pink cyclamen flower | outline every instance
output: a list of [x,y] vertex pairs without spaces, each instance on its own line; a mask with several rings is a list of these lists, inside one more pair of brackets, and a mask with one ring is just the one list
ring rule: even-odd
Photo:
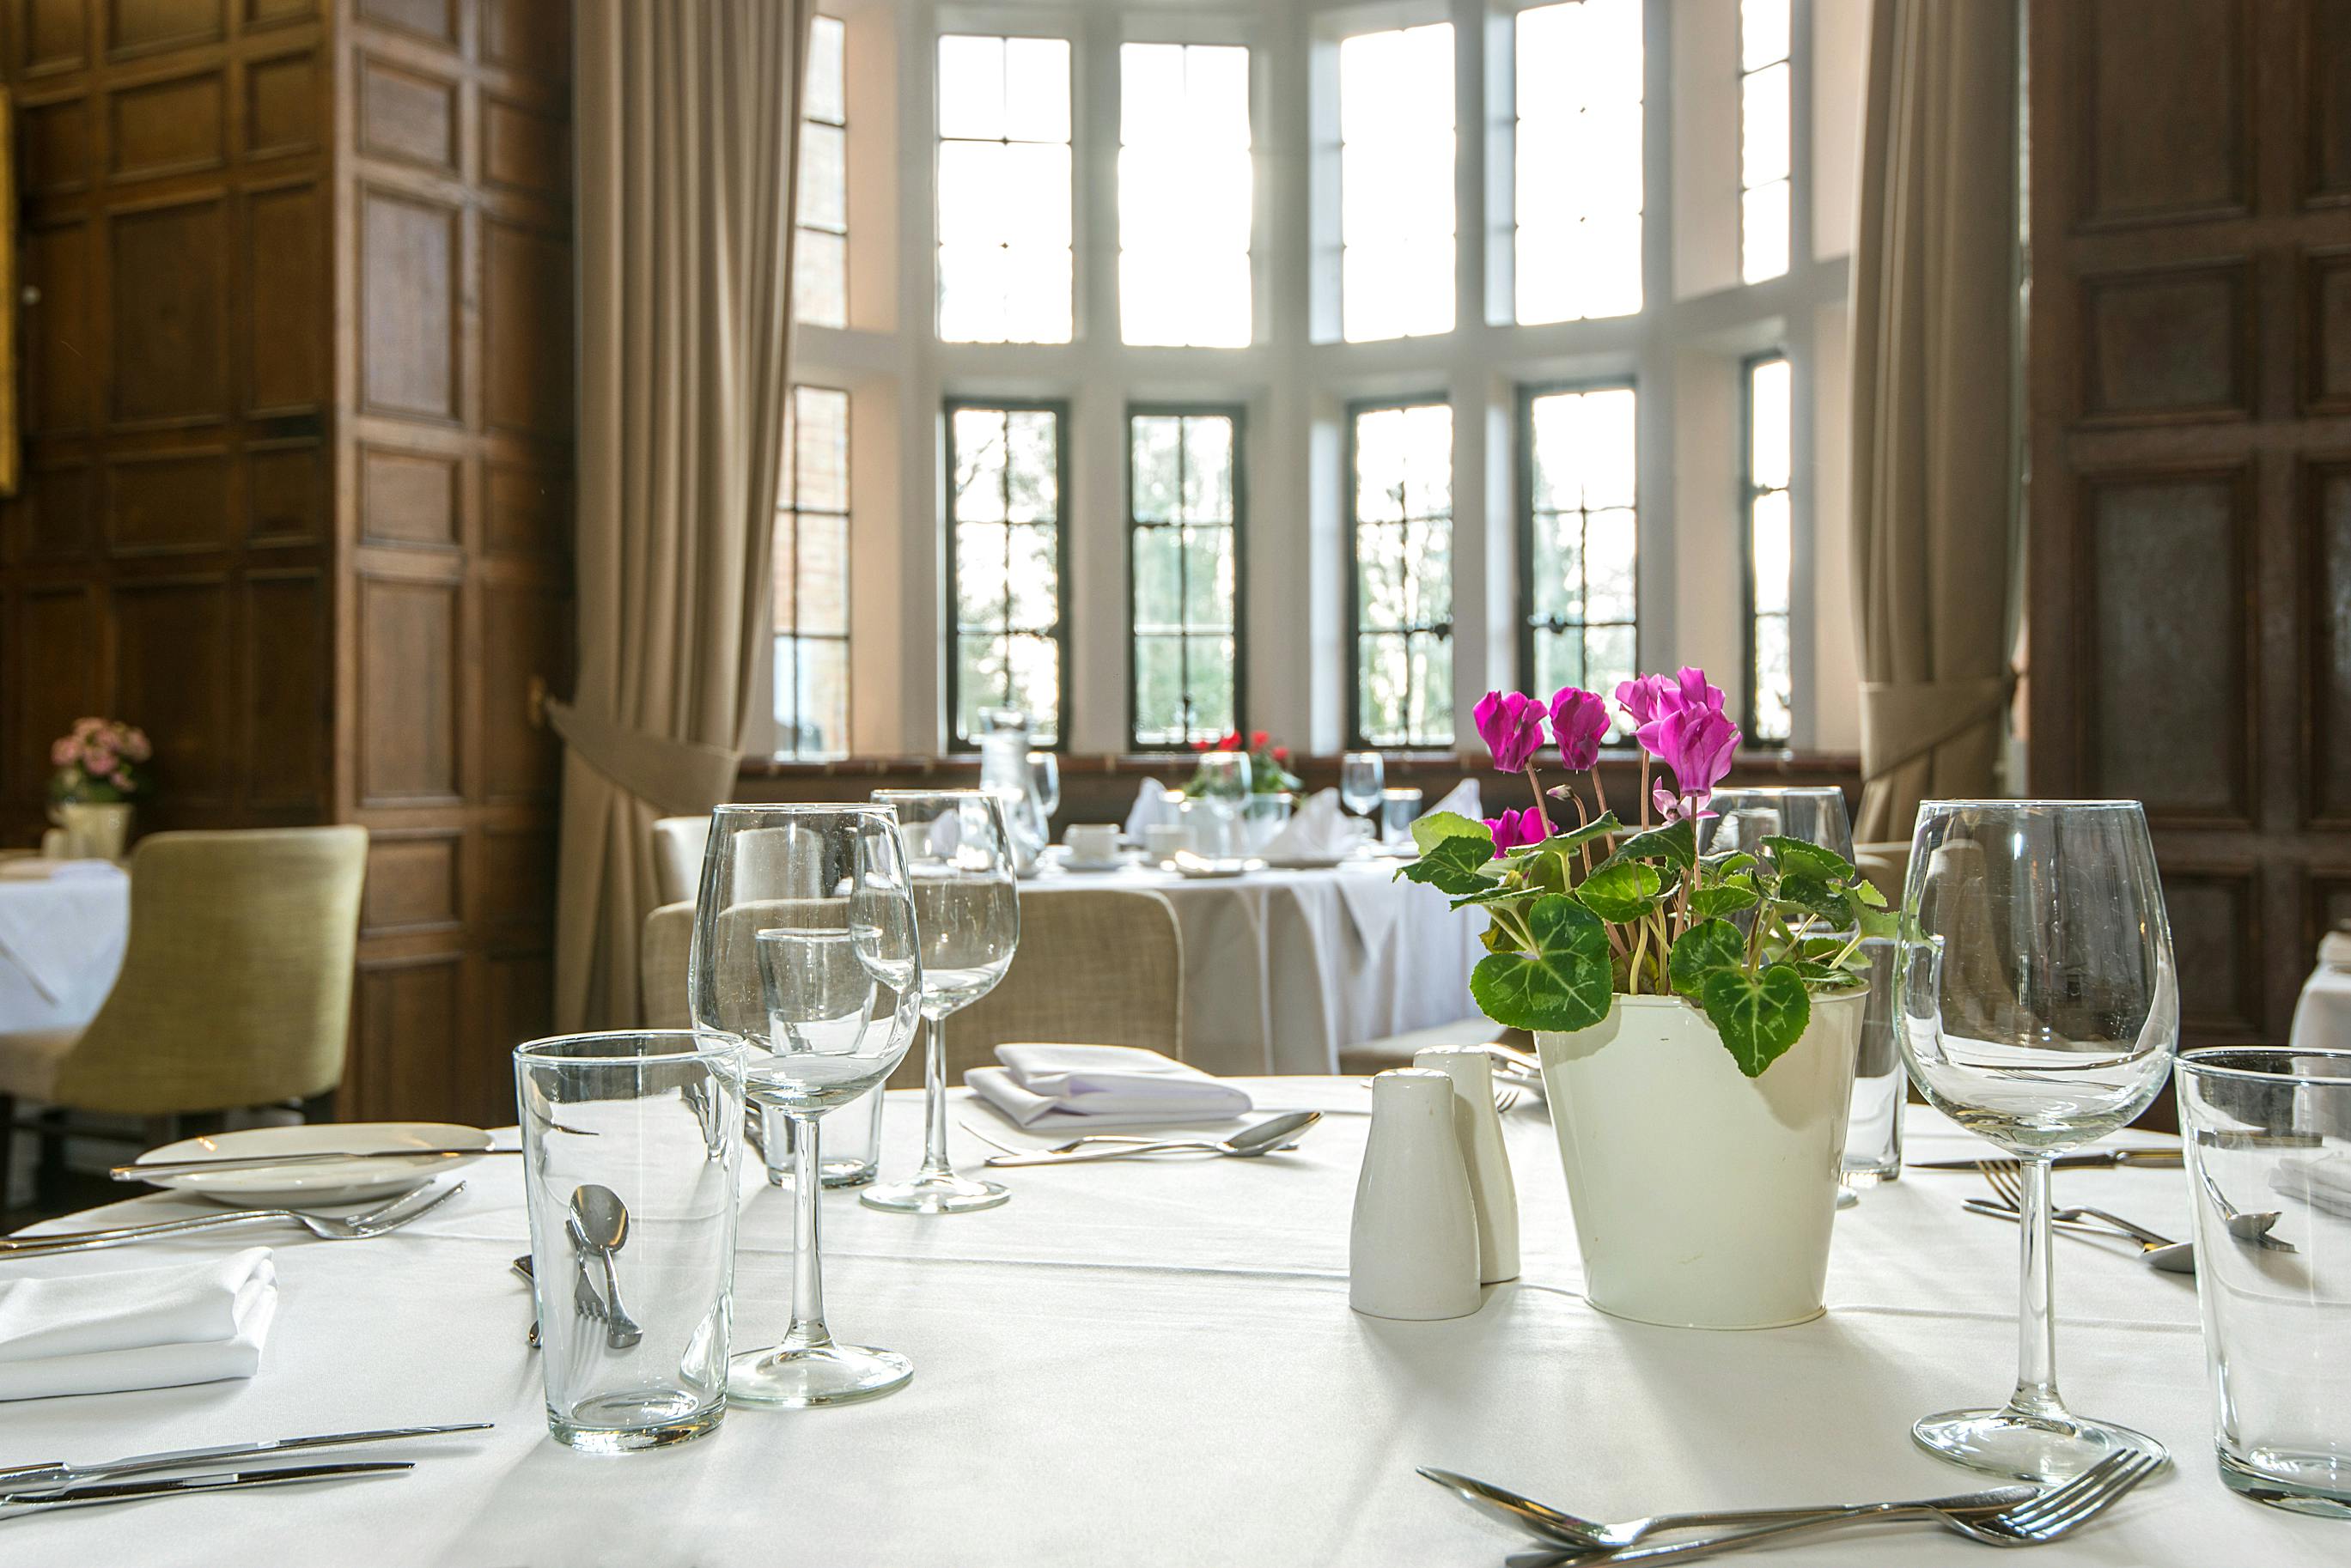
[[1477,731],[1490,751],[1496,769],[1507,773],[1524,771],[1543,743],[1545,710],[1538,701],[1516,692],[1489,691],[1476,707],[1473,714]]
[[1572,772],[1588,772],[1597,762],[1601,742],[1610,726],[1605,702],[1597,693],[1571,687],[1557,691],[1552,701],[1551,715],[1554,737],[1560,749],[1563,764]]
[[1672,773],[1680,794],[1702,805],[1729,772],[1740,737],[1738,727],[1717,709],[1696,707],[1682,710],[1645,727],[1641,738]]
[[1519,847],[1542,843],[1547,836],[1546,826],[1541,814],[1536,807],[1523,809],[1505,808],[1498,818],[1485,819],[1491,833],[1497,856]]
[[1660,782],[1654,784],[1652,790],[1652,802],[1658,813],[1662,826],[1671,826],[1687,814],[1695,817],[1714,815],[1709,812],[1686,813],[1684,800],[1664,783]]

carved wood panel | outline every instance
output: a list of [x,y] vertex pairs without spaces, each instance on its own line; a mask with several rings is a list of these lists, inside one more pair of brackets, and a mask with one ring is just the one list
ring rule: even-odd
[[2031,294],[2028,352],[2031,670],[2030,788],[2038,794],[2123,794],[2146,802],[2171,912],[2188,1044],[2284,1039],[2319,925],[2351,908],[2351,251],[2344,227],[2351,175],[2351,5],[2319,0],[2030,0]]

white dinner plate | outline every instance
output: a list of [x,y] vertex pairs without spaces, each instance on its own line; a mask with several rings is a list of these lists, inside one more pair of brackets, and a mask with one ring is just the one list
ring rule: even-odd
[[1270,868],[1288,869],[1322,869],[1334,868],[1355,857],[1352,850],[1334,853],[1277,855],[1264,856],[1264,864]]
[[[393,1197],[475,1161],[478,1153],[455,1158],[421,1160],[359,1158],[256,1169],[160,1175],[152,1179],[153,1185],[191,1192],[235,1207],[319,1206],[354,1203]],[[327,1123],[253,1128],[183,1140],[149,1151],[138,1163],[330,1152],[365,1155],[407,1148],[489,1150],[493,1140],[482,1129],[453,1124],[385,1122],[360,1124]]]

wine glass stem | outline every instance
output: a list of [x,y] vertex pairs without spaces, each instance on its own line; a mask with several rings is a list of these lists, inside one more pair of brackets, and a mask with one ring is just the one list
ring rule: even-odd
[[820,1199],[821,1192],[819,1117],[794,1114],[792,1118],[795,1193],[795,1248],[792,1320],[783,1345],[788,1348],[820,1347],[832,1344],[824,1318],[820,1248]]
[[946,1147],[945,1015],[926,1021],[925,1080],[926,1137],[925,1157],[917,1178],[953,1175]]
[[2009,1404],[2010,1410],[2033,1417],[2063,1416],[2064,1411],[2055,1383],[2053,1287],[2051,1261],[2053,1236],[2050,1191],[2051,1168],[2046,1154],[2022,1158],[2022,1191],[2020,1232],[2021,1289],[2019,1325],[2019,1379]]

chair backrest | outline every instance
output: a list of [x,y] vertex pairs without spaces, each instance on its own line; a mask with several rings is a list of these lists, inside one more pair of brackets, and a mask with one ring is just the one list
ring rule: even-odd
[[653,827],[657,896],[662,905],[695,898],[710,824],[707,816],[673,816],[655,819]]
[[[1181,931],[1173,907],[1162,894],[1144,889],[1023,888],[1020,894],[1020,940],[1012,962],[997,988],[946,1020],[946,1079],[955,1085],[970,1067],[993,1064],[995,1046],[1008,1043],[1104,1044],[1147,1047],[1174,1057],[1181,1054],[1183,964]],[[892,1087],[919,1086],[924,1082],[920,1052],[912,1052],[889,1081]]]
[[[1172,905],[1159,893],[1140,889],[1025,889],[1020,898],[1021,940],[1012,963],[996,990],[948,1019],[947,1081],[957,1084],[969,1067],[992,1064],[995,1046],[1010,1042],[1136,1044],[1178,1057],[1182,1044],[1182,938]],[[647,918],[641,950],[641,980],[648,1028],[690,1027],[686,981],[695,905],[687,900],[657,908]],[[921,1086],[924,1069],[919,1044],[891,1078],[891,1087]]]
[[369,835],[357,826],[232,831],[162,832],[141,839],[132,854],[129,940],[118,981],[83,1035],[59,1066],[56,1094],[60,1105],[128,1116],[219,1110],[309,1097],[337,1086],[342,1076],[348,1040],[355,949]]

